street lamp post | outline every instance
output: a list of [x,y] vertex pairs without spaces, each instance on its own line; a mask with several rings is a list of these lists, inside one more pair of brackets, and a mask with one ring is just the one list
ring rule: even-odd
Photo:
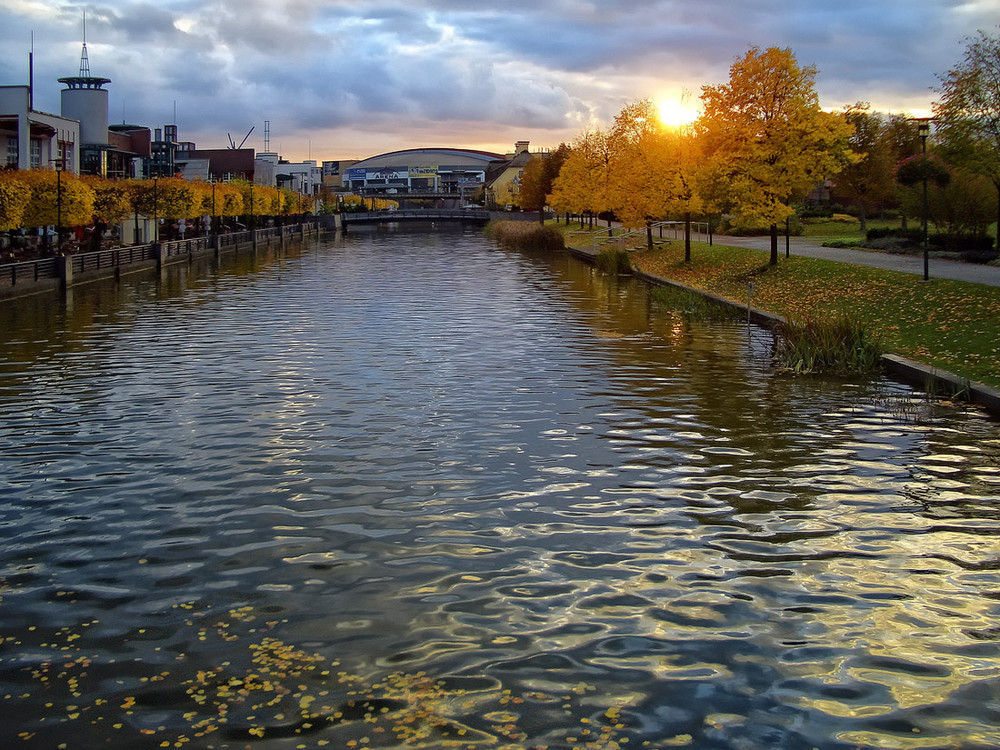
[[63,161],[61,157],[55,160],[55,168],[57,176],[57,220],[56,224],[57,240],[57,253],[62,256],[62,242],[61,219],[61,173],[63,169]]
[[[922,221],[923,263],[923,281],[929,281],[929,254],[928,231],[928,182],[925,169],[925,173],[922,182],[922,208],[923,212]],[[927,142],[930,132],[930,118],[918,119],[918,134],[922,142],[922,154],[926,162],[927,146]]]
[[255,231],[255,221],[253,201],[253,181],[251,180],[249,184],[250,204],[250,227],[251,231]]

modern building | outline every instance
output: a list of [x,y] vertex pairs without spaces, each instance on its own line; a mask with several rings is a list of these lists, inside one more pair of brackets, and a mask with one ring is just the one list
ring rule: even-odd
[[262,152],[257,154],[257,161],[267,163],[273,166],[273,181],[268,183],[274,187],[291,189],[303,195],[318,196],[323,182],[323,169],[314,159],[296,163],[281,159],[276,152]]
[[452,148],[419,148],[390,152],[360,161],[348,168],[343,183],[353,191],[362,194],[383,194],[425,196],[448,194],[460,198],[469,197],[483,186],[490,167],[505,160],[503,155],[483,151]]
[[119,148],[119,144],[125,143],[131,145],[131,139],[112,138],[108,120],[108,109],[109,93],[104,87],[111,79],[91,75],[86,42],[84,40],[78,76],[63,77],[57,80],[66,86],[61,93],[61,116],[79,121],[80,139],[80,172],[116,178],[134,177],[137,160],[143,158],[142,154]]
[[345,183],[348,169],[358,163],[358,160],[330,160],[322,162],[322,181],[323,187],[329,190],[339,190],[346,187]]
[[80,123],[74,119],[33,110],[33,88],[30,84],[0,86],[0,164],[20,169],[49,168],[62,158],[64,170],[80,173]]

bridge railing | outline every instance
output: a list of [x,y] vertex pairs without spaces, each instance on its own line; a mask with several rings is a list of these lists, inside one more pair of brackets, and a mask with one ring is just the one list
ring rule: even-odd
[[402,220],[456,220],[489,221],[489,212],[485,210],[453,209],[398,209],[394,210],[367,212],[346,212],[342,214],[344,224],[364,222],[390,222]]

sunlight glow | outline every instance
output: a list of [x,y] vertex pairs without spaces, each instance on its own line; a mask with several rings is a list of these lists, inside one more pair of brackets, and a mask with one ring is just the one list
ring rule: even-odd
[[681,127],[695,121],[699,114],[698,108],[691,102],[689,96],[683,96],[679,98],[662,98],[657,103],[659,117],[662,123],[669,127]]

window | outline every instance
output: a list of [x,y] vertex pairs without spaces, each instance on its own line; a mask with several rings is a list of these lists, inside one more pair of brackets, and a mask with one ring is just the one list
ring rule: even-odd
[[19,162],[18,141],[16,136],[7,138],[6,160],[6,164],[10,166],[18,166]]
[[36,169],[41,166],[41,143],[37,140],[32,140],[30,143],[30,168]]

